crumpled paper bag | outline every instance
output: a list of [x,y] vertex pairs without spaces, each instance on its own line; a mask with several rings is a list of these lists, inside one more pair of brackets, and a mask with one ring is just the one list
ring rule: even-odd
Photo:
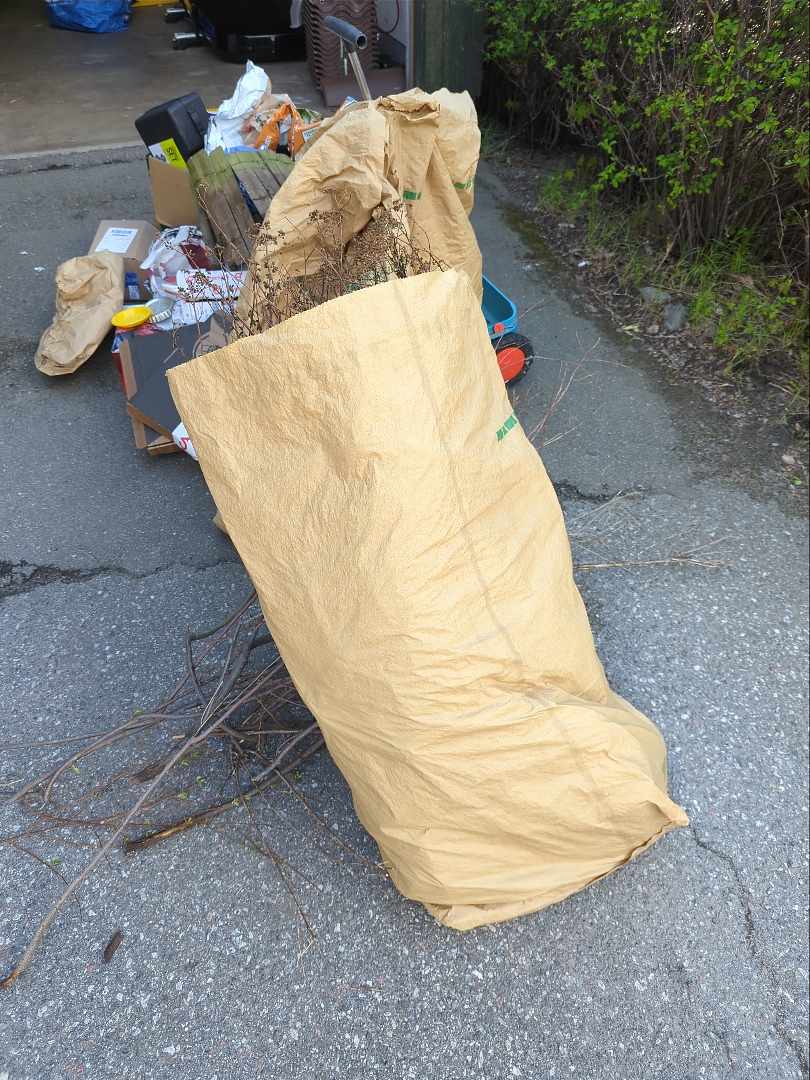
[[[307,276],[317,268],[319,255],[316,250],[319,227],[311,212],[327,213],[339,209],[346,251],[372,222],[378,210],[397,207],[414,246],[431,254],[441,267],[463,270],[479,302],[482,294],[482,258],[469,217],[473,202],[473,185],[480,148],[480,136],[474,104],[468,92],[454,93],[444,89],[431,94],[415,89],[369,102],[356,102],[324,121],[269,206],[252,257],[251,275],[261,274],[264,266],[280,266],[293,276]],[[237,309],[245,320],[254,300],[250,274]]]
[[52,324],[43,332],[35,357],[36,367],[45,374],[53,376],[69,374],[75,371],[91,356],[110,329],[112,317],[123,305],[124,260],[120,253],[98,252],[93,254],[76,257],[61,264],[56,271],[56,310]]

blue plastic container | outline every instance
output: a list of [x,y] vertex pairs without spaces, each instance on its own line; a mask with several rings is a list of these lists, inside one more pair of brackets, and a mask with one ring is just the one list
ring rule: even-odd
[[512,301],[487,278],[483,275],[482,311],[486,320],[488,332],[491,339],[499,338],[507,332],[517,332],[519,323],[516,307]]

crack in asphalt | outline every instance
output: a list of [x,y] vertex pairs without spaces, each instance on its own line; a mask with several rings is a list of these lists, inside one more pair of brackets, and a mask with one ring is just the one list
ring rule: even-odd
[[720,1044],[724,1051],[727,1062],[732,1072],[736,1070],[735,1061],[732,1051],[728,1034],[723,1028],[712,1027],[711,1030],[715,1038]]
[[96,167],[123,164],[128,164],[141,158],[139,144],[121,144],[121,146],[53,149],[37,153],[0,157],[0,178],[9,178],[40,173],[66,170],[89,169]]
[[[794,1054],[797,1060],[803,1080],[807,1080],[810,1075],[810,1066],[806,1050],[796,1037],[787,1029],[785,1007],[779,999],[782,990],[778,976],[767,959],[760,952],[753,915],[751,893],[733,856],[722,850],[699,835],[693,823],[689,824],[688,830],[697,846],[725,864],[730,870],[735,882],[744,920],[744,938],[749,954],[777,995],[777,999],[774,1005],[777,1017],[772,1030]],[[731,1050],[726,1042],[727,1054]]]
[[[582,501],[595,504],[605,504],[616,497],[623,492],[619,491],[608,493],[590,493],[582,491],[576,484],[566,481],[552,483],[559,499],[568,499]],[[639,494],[641,493],[633,490],[632,494]]]
[[23,560],[15,563],[8,560],[0,560],[0,601],[41,588],[57,584],[71,584],[84,583],[99,577],[121,577],[136,581],[140,581],[172,569],[188,569],[196,571],[204,571],[223,565],[241,565],[238,559],[223,557],[206,564],[170,563],[145,571],[135,571],[123,566],[111,564],[88,568],[66,568],[48,564],[36,565]]
[[665,490],[634,486],[620,489],[610,492],[590,492],[584,491],[575,483],[568,481],[553,481],[554,488],[560,502],[564,499],[580,501],[597,505],[606,504],[620,496],[628,498],[650,496],[660,494],[669,494]]

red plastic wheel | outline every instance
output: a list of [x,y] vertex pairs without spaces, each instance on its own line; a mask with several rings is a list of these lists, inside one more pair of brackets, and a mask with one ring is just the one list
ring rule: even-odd
[[533,348],[529,339],[519,334],[507,333],[494,342],[496,357],[504,382],[508,385],[517,381],[526,373],[533,360]]

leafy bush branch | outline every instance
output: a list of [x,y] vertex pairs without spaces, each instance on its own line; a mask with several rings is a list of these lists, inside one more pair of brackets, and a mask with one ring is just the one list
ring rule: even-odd
[[515,131],[523,131],[531,141],[552,142],[565,130],[600,152],[600,167],[592,182],[595,192],[616,190],[651,205],[670,251],[681,255],[745,231],[767,257],[776,252],[790,274],[806,280],[810,238],[808,207],[810,148],[808,137],[808,0],[483,0],[490,29],[488,57],[510,89],[498,96],[499,108]]

